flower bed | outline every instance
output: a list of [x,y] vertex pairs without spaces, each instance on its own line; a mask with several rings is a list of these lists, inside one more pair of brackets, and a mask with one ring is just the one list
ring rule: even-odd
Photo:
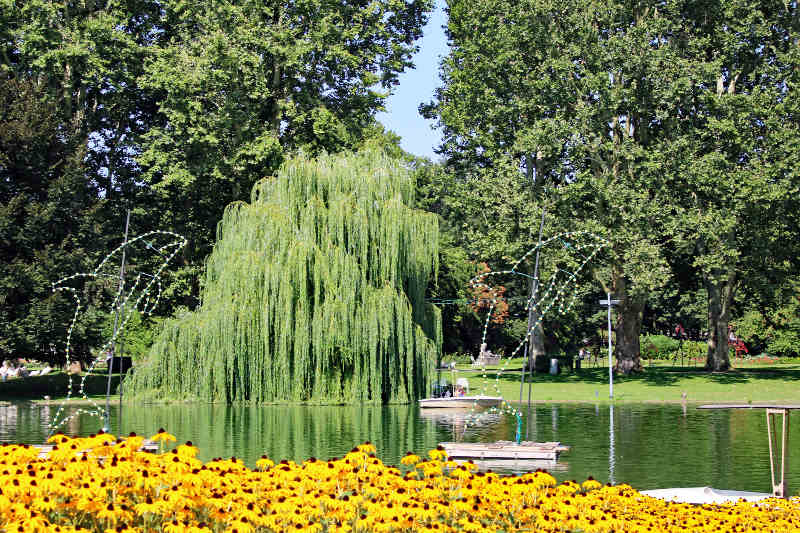
[[[442,450],[431,450],[427,461],[409,453],[400,468],[386,465],[374,456],[374,447],[367,442],[342,457],[326,461],[312,458],[300,464],[285,461],[275,464],[264,456],[252,470],[236,459],[217,459],[204,463],[195,458],[197,451],[189,442],[166,453],[155,454],[138,451],[144,439],[133,435],[120,442],[103,433],[88,438],[70,439],[58,434],[50,440],[57,445],[46,459],[38,459],[38,448],[10,444],[0,448],[0,526],[5,531],[160,531],[164,532],[339,531],[579,531],[588,532],[635,531],[796,531],[800,522],[800,500],[768,500],[757,505],[744,503],[723,506],[672,504],[641,495],[628,485],[602,486],[596,481],[558,483],[546,471],[514,476],[475,472],[475,465],[451,462]],[[153,438],[165,442],[175,438],[161,432]]]

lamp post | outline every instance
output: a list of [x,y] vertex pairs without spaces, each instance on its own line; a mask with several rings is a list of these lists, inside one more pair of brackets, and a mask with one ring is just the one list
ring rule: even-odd
[[609,398],[613,400],[613,381],[612,358],[611,322],[611,310],[612,306],[617,305],[622,302],[611,298],[611,293],[607,291],[607,299],[598,301],[600,305],[607,307],[608,327],[608,348],[609,370]]

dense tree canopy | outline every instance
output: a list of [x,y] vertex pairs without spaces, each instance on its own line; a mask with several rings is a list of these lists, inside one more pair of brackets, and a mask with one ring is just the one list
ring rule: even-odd
[[[451,302],[443,309],[444,349],[448,352],[477,351],[484,319],[466,283],[483,267],[503,271],[536,243],[543,212],[545,237],[569,230],[590,230],[612,241],[581,279],[581,306],[536,330],[530,352],[576,351],[576,343],[597,338],[597,296],[611,289],[621,298],[616,344],[620,372],[639,369],[640,331],[667,333],[680,321],[693,335],[708,334],[707,368],[727,369],[729,324],[755,348],[785,355],[797,354],[798,246],[800,169],[800,19],[797,2],[729,0],[703,1],[509,0],[447,1],[449,54],[442,62],[441,86],[422,112],[442,127],[441,164],[420,160],[400,151],[397,138],[373,118],[413,55],[432,0],[325,1],[185,0],[0,0],[0,357],[59,358],[73,307],[49,286],[62,275],[91,269],[103,255],[121,242],[126,210],[132,210],[132,235],[159,228],[188,236],[189,244],[169,271],[159,318],[142,320],[122,338],[144,356],[160,322],[167,322],[172,340],[193,343],[175,324],[229,318],[208,310],[213,295],[235,298],[217,265],[224,251],[255,185],[260,209],[275,205],[260,183],[300,153],[306,158],[346,151],[387,152],[416,180],[414,205],[438,215],[440,277],[427,288],[427,299]],[[332,391],[308,376],[296,378],[302,387],[278,393],[240,379],[242,360],[209,358],[216,364],[231,365],[202,390],[207,397],[234,399],[296,398],[304,386],[313,398],[356,398],[354,390]],[[532,290],[527,280],[511,280],[506,287],[510,315],[489,327],[492,348],[512,347],[529,323],[523,300]],[[108,311],[99,311],[103,288],[87,287],[89,304],[74,333],[75,354],[88,359],[112,326]],[[432,324],[419,314],[422,286],[376,287],[409,328],[402,297],[407,294],[414,324]],[[414,370],[403,389],[385,390],[368,377],[369,400],[400,400],[418,395],[427,378]],[[568,256],[554,248],[543,253],[540,274],[544,278],[568,264]],[[142,388],[188,396],[201,394],[151,377],[141,380]],[[310,341],[311,360],[322,361],[343,345]],[[364,333],[383,347],[389,331]],[[175,348],[162,338],[157,341],[161,355]],[[212,256],[219,221],[223,238]],[[148,267],[129,256],[132,270]],[[419,361],[433,356],[425,347]]]
[[[669,260],[678,252],[690,262],[689,276],[699,273],[709,298],[709,368],[726,368],[727,344],[718,334],[727,328],[732,297],[746,264],[769,256],[761,246],[775,247],[774,238],[784,239],[795,215],[786,209],[796,196],[797,175],[789,149],[797,143],[797,123],[793,96],[798,62],[797,6],[780,2],[634,2],[508,2],[504,0],[477,3],[454,0],[448,3],[451,52],[442,65],[442,86],[423,112],[438,119],[444,131],[443,155],[457,176],[474,175],[476,165],[496,174],[524,168],[528,175],[551,185],[556,204],[553,215],[562,227],[594,230],[613,241],[607,269],[596,270],[599,280],[622,299],[621,319],[617,326],[619,369],[626,372],[638,367],[640,325],[649,295],[667,284],[671,275]],[[748,281],[785,267],[774,255],[768,269],[746,269]],[[500,196],[494,190],[484,195],[484,205],[489,206]]]
[[[163,228],[186,235],[190,241],[168,279],[162,313],[169,314],[179,307],[196,307],[203,262],[211,250],[218,223],[228,203],[247,199],[254,182],[273,174],[287,155],[338,151],[364,145],[366,138],[378,134],[374,117],[401,71],[407,68],[431,6],[430,0],[334,1],[273,2],[268,5],[252,0],[197,1],[169,0],[103,0],[87,2],[60,2],[53,0],[1,0],[0,5],[0,76],[29,87],[46,108],[41,117],[28,113],[19,127],[38,131],[35,136],[16,139],[9,128],[2,154],[5,192],[28,185],[69,219],[50,234],[43,204],[20,202],[2,208],[9,213],[0,223],[27,238],[26,262],[38,254],[46,257],[35,286],[8,278],[6,302],[30,302],[42,299],[64,268],[73,272],[91,270],[95,252],[108,251],[121,242],[126,209],[132,209],[132,234]],[[63,342],[59,327],[70,323],[69,306],[52,314],[13,304],[8,316],[10,331],[34,330]],[[9,340],[7,354],[43,358],[51,353],[48,342],[24,343]],[[64,192],[64,164],[54,150],[39,152],[54,142],[70,162],[70,193]],[[57,259],[47,243],[60,243],[72,260]],[[15,250],[24,244],[10,233],[2,237]],[[39,158],[23,170],[13,158]],[[46,194],[59,182],[61,196]],[[19,217],[22,208],[29,210],[25,224]],[[82,200],[69,201],[70,194],[85,195]]]
[[254,188],[252,202],[230,204],[219,227],[219,239],[207,263],[202,305],[194,312],[169,322],[146,361],[140,363],[127,389],[129,394],[211,401],[273,402],[277,401],[340,402],[403,402],[426,396],[431,372],[441,345],[440,313],[425,300],[425,291],[436,270],[438,231],[435,216],[414,208],[414,180],[398,161],[377,152],[365,151],[360,154],[293,159],[285,163],[275,178],[260,181]]
[[[102,224],[103,218],[96,213],[102,204],[92,183],[85,178],[84,151],[82,145],[66,134],[55,103],[31,82],[6,78],[0,81],[0,358],[35,353],[45,360],[54,360],[54,349],[63,351],[70,314],[74,311],[69,303],[51,294],[51,283],[57,278],[83,268],[88,258],[95,257],[101,244],[96,241],[96,224]],[[91,304],[77,327],[75,354],[83,358],[89,357],[89,349],[97,343],[99,330],[98,320],[103,321]]]

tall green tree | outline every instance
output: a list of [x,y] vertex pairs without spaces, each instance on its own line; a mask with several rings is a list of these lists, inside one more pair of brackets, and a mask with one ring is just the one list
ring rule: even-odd
[[[53,294],[51,284],[60,277],[90,269],[90,260],[98,255],[97,228],[104,227],[103,202],[98,196],[96,186],[86,180],[85,151],[81,143],[68,135],[56,102],[31,81],[4,78],[0,82],[0,358],[29,357],[57,364],[64,362],[66,331],[75,311],[73,302],[59,294]],[[89,359],[91,347],[97,344],[103,319],[92,298],[85,299],[88,303],[73,332],[73,353],[77,359]]]
[[187,2],[180,0],[99,0],[66,2],[55,0],[0,0],[0,69],[4,76],[29,82],[52,102],[59,133],[83,152],[82,175],[88,189],[102,201],[101,217],[115,222],[113,229],[85,221],[93,230],[80,245],[109,250],[120,242],[126,208],[133,208],[133,234],[154,229],[171,229],[191,239],[168,280],[162,312],[170,313],[179,306],[196,307],[202,268],[214,240],[216,226],[229,202],[248,199],[254,182],[274,173],[287,153],[333,151],[359,146],[376,131],[374,116],[399,74],[408,66],[432,3],[428,0],[270,2],[235,0]]
[[651,44],[668,22],[655,11],[634,3],[499,1],[481,3],[449,2],[451,53],[442,66],[443,84],[434,103],[423,111],[437,117],[444,130],[443,152],[457,168],[467,163],[493,167],[500,161],[514,161],[531,179],[552,185],[548,197],[556,204],[550,216],[557,218],[560,228],[592,230],[611,240],[608,268],[594,270],[606,290],[614,291],[623,300],[618,328],[618,369],[625,373],[639,367],[639,334],[644,304],[650,290],[661,285],[668,273],[658,238],[660,206],[653,202],[652,182],[657,176],[650,147],[669,132],[653,123],[653,117],[677,107],[670,90],[678,66],[671,64],[671,49]]
[[[596,270],[606,290],[614,291],[622,300],[617,331],[618,370],[626,373],[639,367],[639,336],[645,303],[653,290],[662,287],[670,274],[666,255],[689,244],[696,269],[702,270],[709,299],[709,368],[724,369],[727,346],[720,336],[741,264],[737,257],[764,258],[764,252],[745,246],[767,235],[786,236],[787,227],[769,229],[759,221],[773,219],[791,197],[791,170],[794,119],[788,97],[794,90],[797,15],[795,4],[741,2],[611,2],[582,0],[559,2],[497,0],[479,3],[454,0],[449,3],[451,53],[442,65],[443,84],[433,103],[422,111],[438,118],[445,132],[442,150],[457,170],[472,165],[490,167],[510,158],[529,174],[555,184],[556,214],[565,226],[596,231],[612,241],[607,270]],[[729,195],[726,183],[740,183],[752,171],[764,176],[747,195]],[[726,239],[722,226],[741,237]],[[752,99],[735,96],[752,90]],[[766,133],[781,120],[783,126]]]
[[682,236],[682,244],[692,252],[693,264],[708,294],[709,349],[706,367],[712,370],[729,369],[728,331],[737,292],[744,286],[751,292],[775,292],[787,276],[797,272],[798,226],[800,111],[798,87],[800,80],[800,12],[796,3],[772,2],[756,3],[732,0],[708,7],[703,15],[686,21],[680,46],[686,55],[696,58],[688,74],[681,119],[686,124],[685,133],[665,150],[674,165],[675,193],[672,198],[675,212],[673,231]]
[[276,177],[262,180],[253,188],[253,202],[230,204],[220,225],[219,238],[207,263],[203,302],[196,311],[169,322],[126,388],[132,394],[232,402],[265,402],[298,401],[321,403],[404,402],[425,396],[441,343],[440,316],[437,309],[425,301],[425,292],[437,266],[438,230],[435,215],[414,209],[414,181],[401,162],[374,151],[293,159],[284,164]]
[[398,74],[411,65],[410,59],[432,5],[430,0],[333,1],[273,2],[234,0],[188,2],[173,0],[162,3],[163,13],[158,21],[173,36],[153,51],[139,80],[142,88],[157,95],[159,113],[142,139],[143,152],[137,160],[143,170],[143,178],[158,194],[160,221],[191,239],[182,276],[196,295],[199,270],[214,241],[215,228],[228,202],[247,199],[255,182],[274,173],[287,154],[298,151],[313,154],[357,147],[375,128],[374,114],[380,109],[388,90],[396,83]]
[[156,44],[170,36],[161,23],[162,2],[155,0],[101,0],[66,2],[51,0],[1,0],[0,5],[0,69],[10,76],[30,80],[54,102],[63,130],[68,130],[70,138],[84,147],[87,172],[105,199],[123,203],[135,193],[139,176],[135,158],[140,149],[138,136],[150,129],[156,107],[153,95],[142,89],[138,81]]

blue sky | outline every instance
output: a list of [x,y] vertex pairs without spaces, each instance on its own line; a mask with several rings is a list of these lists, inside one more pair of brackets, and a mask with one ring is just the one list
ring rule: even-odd
[[416,68],[407,71],[399,77],[399,85],[395,87],[394,93],[387,99],[386,112],[378,113],[377,118],[388,129],[401,136],[403,149],[415,155],[437,159],[433,151],[441,140],[440,132],[433,129],[433,121],[429,121],[420,116],[418,110],[419,104],[432,101],[434,92],[439,83],[439,62],[447,53],[448,49],[443,27],[447,23],[444,11],[444,0],[436,0],[436,7],[423,31],[423,38],[417,43],[421,50],[412,58]]

